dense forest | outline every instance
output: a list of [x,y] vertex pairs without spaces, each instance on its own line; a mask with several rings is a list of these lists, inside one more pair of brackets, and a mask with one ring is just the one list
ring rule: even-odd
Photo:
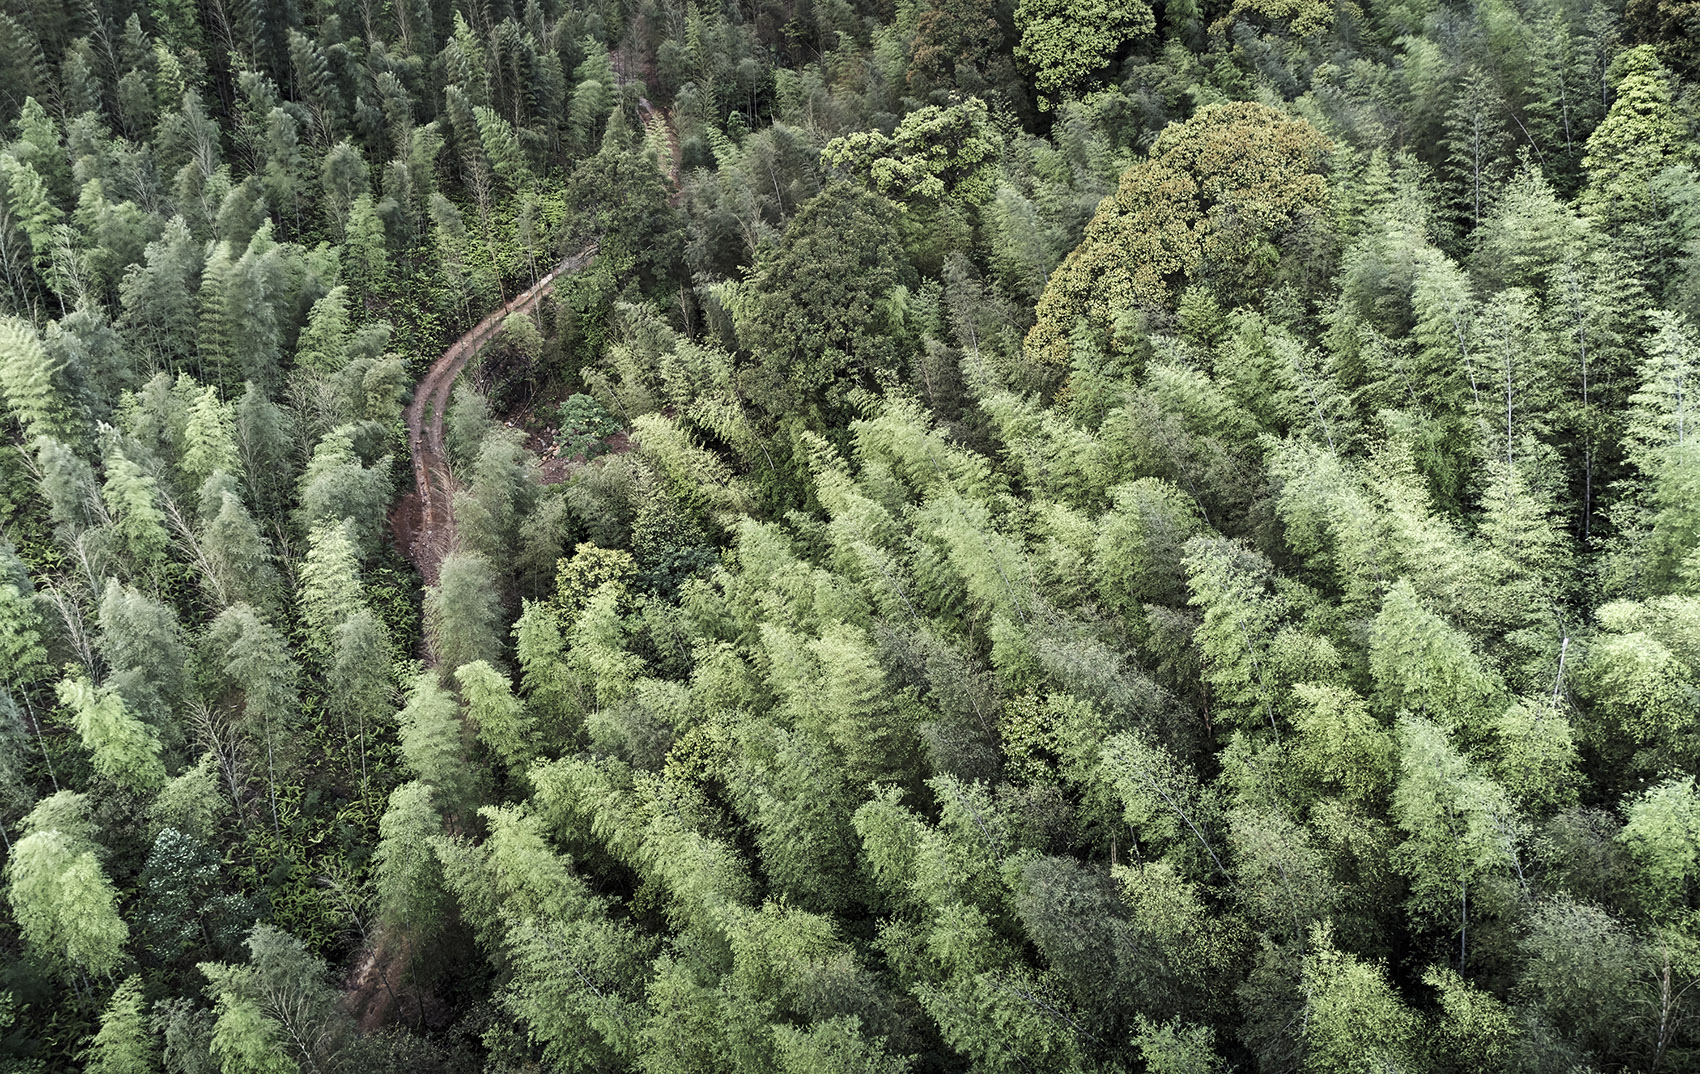
[[[1697,0],[119,0],[115,0],[0,0],[0,1071],[116,1074],[1210,1072],[1646,1072],[1700,1070],[1700,10]],[[421,555],[417,452],[403,409],[453,339],[560,265],[546,296],[509,314],[430,417],[445,426],[453,541]]]

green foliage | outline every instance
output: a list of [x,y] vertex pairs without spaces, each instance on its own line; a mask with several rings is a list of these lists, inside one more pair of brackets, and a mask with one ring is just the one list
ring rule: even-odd
[[114,535],[128,563],[133,570],[144,573],[159,567],[163,562],[169,539],[159,501],[158,482],[120,449],[114,448],[107,461],[106,479],[101,489],[102,500],[113,521]]
[[315,526],[309,534],[309,548],[300,568],[299,597],[302,618],[310,641],[315,647],[324,647],[346,622],[364,609],[363,590],[358,572],[359,565],[355,546],[345,522],[326,522]]
[[1098,207],[1082,241],[1047,284],[1025,344],[1031,360],[1059,369],[1068,365],[1070,340],[1077,320],[1084,318],[1095,338],[1107,337],[1118,316],[1170,306],[1178,292],[1177,281],[1206,283],[1232,301],[1251,297],[1276,281],[1282,252],[1275,240],[1310,226],[1328,194],[1321,173],[1329,142],[1312,127],[1259,104],[1239,103],[1207,106],[1184,123],[1166,129],[1153,145],[1150,157],[1124,171],[1115,195]]
[[1128,42],[1155,30],[1155,19],[1150,7],[1143,4],[1100,4],[1043,0],[1020,0],[1015,9],[1015,23],[1021,37],[1014,53],[1032,72],[1043,102],[1077,89],[1107,66]]
[[[1690,412],[1700,295],[1700,184],[1693,166],[1695,23],[1690,0],[1582,4],[966,0],[733,7],[265,0],[59,5],[29,0],[0,14],[0,620],[0,841],[9,914],[0,944],[0,1068],[155,1071],[1210,1071],[1683,1071],[1700,1066],[1695,769],[1700,765],[1700,481]],[[394,504],[399,443],[438,465],[401,404],[443,353],[470,359],[444,415],[454,490]]]
[[1310,937],[1312,951],[1303,959],[1302,984],[1305,995],[1304,1069],[1325,1074],[1351,1074],[1416,1065],[1420,1021],[1388,985],[1384,968],[1364,962],[1333,947],[1333,936],[1326,926],[1315,926]]
[[143,1006],[142,983],[140,977],[132,976],[125,979],[114,992],[102,1017],[99,1031],[90,1044],[84,1069],[92,1074],[148,1074],[159,1069],[155,1044]]
[[374,550],[391,491],[390,458],[387,454],[368,462],[355,450],[354,439],[362,430],[355,426],[342,426],[328,432],[313,449],[312,456],[300,477],[297,488],[299,504],[294,516],[303,532],[310,532],[315,526],[350,519],[357,546],[363,551]]
[[110,975],[122,962],[130,930],[118,911],[118,893],[102,868],[88,835],[84,797],[64,790],[40,803],[22,823],[27,834],[13,845],[5,867],[8,899],[26,947],[46,966],[66,975],[85,974]]
[[161,744],[151,728],[126,709],[123,697],[109,685],[98,689],[80,679],[66,678],[56,688],[60,703],[70,712],[69,721],[92,754],[95,771],[123,786],[142,791],[155,789],[166,780],[166,770],[160,759]]
[[209,841],[215,835],[215,827],[223,818],[230,804],[223,800],[218,781],[217,760],[212,754],[202,755],[198,763],[165,782],[148,809],[149,826],[155,836],[165,828],[173,828],[201,841]]
[[828,187],[808,203],[788,225],[778,247],[758,263],[738,325],[739,338],[757,359],[743,388],[752,402],[769,415],[842,415],[852,388],[874,386],[880,373],[894,364],[888,295],[906,276],[894,233],[895,217],[888,200],[845,183]]
[[588,461],[608,451],[607,439],[619,431],[620,426],[594,397],[580,393],[570,396],[560,404],[555,420],[557,454],[568,459],[582,456]]

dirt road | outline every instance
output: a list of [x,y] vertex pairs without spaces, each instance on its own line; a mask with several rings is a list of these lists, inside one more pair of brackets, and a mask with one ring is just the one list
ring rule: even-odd
[[455,381],[468,362],[500,332],[505,318],[513,312],[532,312],[562,276],[581,271],[598,252],[595,243],[567,258],[530,287],[487,316],[452,344],[434,363],[415,389],[414,398],[405,411],[417,490],[402,499],[392,514],[392,528],[403,551],[415,565],[425,585],[435,585],[442,559],[453,548],[454,524],[451,505],[455,485],[446,458],[445,419]]

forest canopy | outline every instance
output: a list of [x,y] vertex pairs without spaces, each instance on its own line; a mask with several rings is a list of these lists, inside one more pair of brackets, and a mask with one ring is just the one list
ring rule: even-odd
[[754,0],[746,5],[646,0],[0,0],[0,1074],[500,1074],[524,1071],[743,1074],[1684,1071],[1700,1063],[1700,415],[1700,7],[1690,0],[1169,0]]

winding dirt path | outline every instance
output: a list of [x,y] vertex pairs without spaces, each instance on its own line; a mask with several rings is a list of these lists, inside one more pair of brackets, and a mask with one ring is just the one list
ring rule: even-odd
[[417,489],[401,499],[392,514],[392,526],[402,550],[415,565],[425,585],[435,585],[442,560],[453,547],[454,525],[451,503],[456,484],[448,466],[445,439],[445,419],[455,381],[470,359],[494,339],[508,314],[533,311],[552,290],[561,277],[581,271],[597,253],[596,243],[563,260],[534,284],[485,317],[444,351],[416,387],[413,398],[405,412]]

